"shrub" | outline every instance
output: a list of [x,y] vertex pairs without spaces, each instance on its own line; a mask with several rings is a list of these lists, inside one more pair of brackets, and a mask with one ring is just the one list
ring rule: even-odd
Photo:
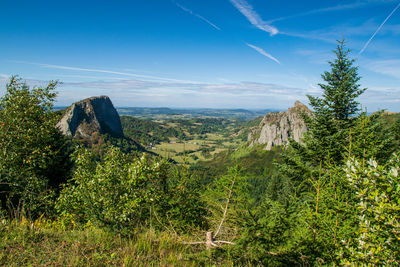
[[115,147],[110,147],[106,153],[106,157],[102,161],[96,162],[93,154],[87,150],[79,150],[74,157],[76,165],[76,169],[70,182],[62,191],[58,200],[56,207],[63,216],[82,223],[89,222],[121,232],[131,232],[136,226],[145,225],[166,225],[170,226],[171,222],[175,225],[179,225],[181,229],[186,225],[199,225],[203,224],[204,209],[198,197],[193,189],[188,188],[183,179],[168,179],[169,164],[165,161],[150,160],[146,155],[134,159],[129,155],[125,154]]
[[19,79],[12,77],[7,87],[7,91],[0,101],[0,200],[4,209],[8,206],[10,212],[14,212],[14,215],[20,215],[36,217],[47,210],[51,191],[58,188],[59,184],[65,181],[70,167],[68,142],[55,127],[58,118],[53,109],[53,105],[56,95],[54,91],[57,82],[50,82],[45,88],[35,88],[31,89]]
[[349,262],[362,264],[383,265],[397,265],[400,261],[400,239],[399,235],[400,227],[400,157],[395,154],[386,166],[380,165],[374,160],[369,160],[365,165],[354,159],[348,162],[346,170],[348,180],[356,192],[357,202],[354,207],[358,210],[359,228],[354,239],[342,240],[347,248],[340,255],[343,259],[342,264],[349,264]]

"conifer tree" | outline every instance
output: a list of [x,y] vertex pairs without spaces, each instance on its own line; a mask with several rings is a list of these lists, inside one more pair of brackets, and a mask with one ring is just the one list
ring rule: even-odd
[[343,160],[344,153],[349,141],[349,130],[355,122],[355,116],[360,109],[356,98],[363,93],[366,89],[362,89],[358,83],[360,79],[357,67],[353,65],[354,60],[349,57],[349,51],[345,46],[345,41],[339,41],[336,50],[334,50],[336,57],[333,61],[328,62],[332,70],[324,72],[321,76],[325,83],[318,84],[322,90],[322,97],[316,97],[308,95],[309,103],[313,110],[313,116],[303,115],[309,130],[305,135],[303,139],[303,144],[292,141],[284,156],[285,160],[284,164],[280,165],[281,171],[294,181],[302,182],[305,177],[318,176],[315,170],[322,164],[322,167],[333,162],[340,164]]
[[314,118],[308,118],[307,121],[310,130],[306,136],[304,141],[311,155],[315,160],[315,165],[319,165],[321,161],[326,161],[329,159],[336,161],[342,161],[343,147],[347,146],[347,131],[352,125],[354,120],[354,116],[360,109],[356,98],[362,94],[366,89],[361,89],[358,83],[360,79],[357,67],[353,66],[354,59],[349,58],[349,54],[350,50],[346,49],[344,40],[338,42],[337,47],[335,51],[336,57],[333,61],[328,62],[331,67],[330,72],[326,71],[321,76],[326,83],[318,85],[323,90],[321,98],[308,95],[310,104],[314,111]]
[[359,111],[359,104],[356,100],[357,97],[363,93],[366,89],[361,89],[358,83],[360,77],[358,74],[358,68],[353,65],[355,59],[350,59],[348,55],[350,50],[345,48],[344,40],[338,42],[338,46],[334,52],[336,55],[336,60],[328,62],[331,67],[331,72],[325,72],[321,75],[326,84],[319,84],[319,85],[323,91],[323,98],[316,98],[308,95],[310,103],[313,108],[318,110],[323,109],[327,109],[335,120],[342,121],[347,121]]
[[321,259],[325,261],[335,261],[328,258],[341,246],[338,241],[351,235],[355,231],[354,224],[356,216],[351,205],[354,201],[354,190],[346,183],[343,167],[347,159],[351,156],[362,158],[379,157],[385,158],[387,153],[381,153],[388,151],[384,136],[376,128],[377,118],[369,117],[364,113],[360,114],[359,104],[356,99],[365,91],[358,83],[360,79],[357,71],[357,67],[353,66],[354,60],[349,57],[349,50],[345,48],[345,41],[339,41],[335,52],[336,58],[330,62],[331,70],[321,74],[325,84],[319,84],[322,90],[322,97],[308,96],[310,105],[314,111],[312,116],[304,116],[309,131],[305,135],[301,144],[291,140],[290,145],[283,155],[283,163],[278,166],[281,174],[289,183],[293,187],[288,197],[289,201],[289,206],[299,202],[302,206],[294,211],[295,217],[304,218],[301,222],[292,225],[290,230],[298,233],[298,254],[310,255],[310,261]]

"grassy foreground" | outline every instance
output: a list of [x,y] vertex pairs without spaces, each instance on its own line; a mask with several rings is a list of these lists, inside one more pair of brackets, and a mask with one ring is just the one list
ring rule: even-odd
[[151,229],[128,238],[110,232],[106,230],[90,226],[85,228],[65,229],[61,223],[42,220],[31,222],[24,220],[14,221],[1,220],[0,225],[0,266],[7,266],[216,266],[233,266],[233,262],[229,261],[217,262],[211,259],[209,251],[204,251],[204,247],[183,245],[177,238],[166,232],[157,232]]

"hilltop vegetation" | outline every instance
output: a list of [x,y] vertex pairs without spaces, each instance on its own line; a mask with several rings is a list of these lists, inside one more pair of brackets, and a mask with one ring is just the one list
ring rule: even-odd
[[[262,145],[250,147],[242,140],[250,126],[256,125],[260,119],[251,122],[230,118],[173,118],[149,120],[122,116],[125,139],[103,136],[98,140],[110,140],[96,145],[63,137],[55,127],[58,115],[53,110],[55,83],[51,82],[47,87],[31,89],[19,79],[12,78],[0,103],[0,167],[1,225],[0,264],[24,265],[133,265],[139,262],[145,265],[241,265],[245,266],[346,265],[398,265],[400,261],[400,135],[400,118],[398,114],[377,113],[369,116],[360,109],[357,99],[365,90],[359,84],[360,78],[343,42],[339,42],[335,51],[337,58],[330,63],[331,69],[321,76],[325,83],[320,85],[323,92],[321,97],[309,97],[309,103],[313,110],[312,115],[302,114],[309,130],[300,143],[291,140],[287,147],[275,147],[270,151],[264,151]],[[135,150],[126,140],[131,140],[142,144],[148,151]]]

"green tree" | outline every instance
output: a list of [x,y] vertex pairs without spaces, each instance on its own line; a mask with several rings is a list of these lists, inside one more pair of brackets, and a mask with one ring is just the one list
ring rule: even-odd
[[237,164],[234,167],[230,167],[227,174],[213,181],[213,183],[209,184],[204,196],[207,202],[210,213],[209,222],[210,227],[214,230],[214,237],[218,236],[227,239],[234,239],[238,237],[239,233],[240,221],[243,221],[243,213],[245,213],[250,206],[249,185],[246,178],[242,173]]
[[367,89],[361,89],[358,83],[360,79],[357,67],[353,66],[355,60],[349,58],[349,51],[345,46],[343,40],[338,42],[337,48],[334,52],[336,56],[335,60],[328,62],[332,70],[324,72],[321,76],[326,83],[324,84],[319,84],[323,92],[321,98],[308,95],[310,105],[313,110],[314,118],[307,118],[307,125],[310,130],[305,138],[305,143],[312,158],[314,158],[314,164],[318,166],[320,162],[329,158],[339,162],[342,158],[342,149],[346,146],[347,134],[346,130],[351,127],[354,117],[360,109],[359,104],[355,99]]
[[332,262],[336,260],[332,256],[338,247],[338,241],[353,230],[351,226],[354,218],[349,209],[348,201],[353,201],[352,190],[346,182],[341,168],[348,157],[349,147],[352,140],[357,143],[352,149],[353,153],[359,153],[377,144],[379,139],[377,135],[371,134],[374,128],[366,117],[358,118],[359,105],[356,99],[366,90],[360,88],[357,67],[353,66],[354,60],[349,58],[349,51],[345,46],[344,41],[339,41],[335,52],[336,58],[329,63],[331,70],[321,74],[325,84],[319,84],[322,90],[322,97],[308,96],[310,105],[313,110],[313,115],[304,117],[309,130],[305,135],[301,144],[292,140],[289,147],[283,152],[283,161],[277,166],[282,177],[285,196],[278,196],[277,199],[285,199],[282,203],[287,207],[298,207],[294,209],[289,209],[289,216],[300,219],[293,220],[287,228],[289,232],[294,233],[289,243],[296,244],[291,252],[298,255],[307,255],[306,261],[314,263]]
[[360,79],[357,71],[357,67],[353,66],[354,60],[349,58],[349,51],[345,46],[344,41],[338,41],[337,49],[334,52],[336,56],[335,60],[328,62],[332,69],[321,75],[326,84],[319,84],[322,90],[322,97],[316,97],[308,95],[309,103],[313,110],[313,116],[303,115],[309,130],[304,136],[302,144],[292,140],[289,147],[283,154],[283,163],[279,166],[281,173],[290,178],[294,186],[301,184],[310,177],[318,177],[319,168],[322,163],[322,168],[333,162],[341,164],[346,155],[344,152],[345,148],[349,146],[349,132],[355,123],[357,119],[356,115],[359,110],[359,106],[356,98],[363,93],[366,89],[361,89],[358,83]]
[[351,119],[351,116],[356,114],[359,110],[359,104],[355,99],[367,89],[361,89],[358,83],[360,77],[358,74],[358,68],[353,66],[355,60],[349,58],[349,54],[350,50],[346,49],[344,45],[344,40],[338,42],[338,46],[334,52],[336,55],[336,60],[328,62],[331,67],[331,72],[325,71],[322,77],[326,84],[319,84],[319,85],[323,91],[323,98],[318,98],[309,96],[311,106],[317,110],[327,110],[336,121],[347,121]]
[[68,142],[55,127],[58,118],[53,109],[56,93],[54,92],[57,82],[50,82],[46,87],[30,89],[20,78],[12,77],[7,85],[7,91],[0,101],[0,197],[3,209],[7,207],[13,211],[25,212],[32,216],[37,215],[45,211],[47,201],[50,194],[62,182],[66,180],[67,173],[70,166]]

